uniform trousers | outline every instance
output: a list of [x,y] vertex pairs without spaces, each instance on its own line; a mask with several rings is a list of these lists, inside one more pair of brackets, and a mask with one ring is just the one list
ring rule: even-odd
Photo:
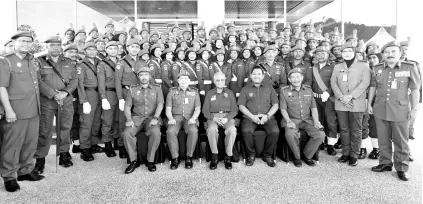
[[219,136],[218,129],[221,128],[225,129],[225,138],[224,142],[225,146],[225,151],[227,156],[232,156],[233,148],[233,146],[235,142],[237,131],[234,123],[235,121],[234,119],[230,119],[223,127],[220,126],[215,122],[211,120],[207,120],[207,135],[210,146],[211,152],[214,154],[218,154],[218,149],[217,145],[219,140]]
[[[255,147],[255,141],[260,140],[264,140],[263,157],[272,157],[278,140],[280,131],[277,122],[273,117],[268,122],[263,125],[259,125],[247,118],[242,119],[241,129],[243,141],[245,146],[246,152],[248,156],[253,157],[256,155]],[[255,138],[254,133],[258,126],[262,126],[266,133],[266,138]]]
[[[101,105],[99,99],[99,95],[97,91],[95,91],[87,90],[86,92],[89,104],[91,105],[91,110],[89,114],[80,113],[80,118],[80,141],[81,149],[87,149],[94,145],[98,144],[99,140],[98,135],[99,129],[100,131],[101,119]],[[80,109],[82,110],[84,105],[80,104],[80,105]]]
[[314,155],[323,141],[325,137],[325,133],[324,132],[317,129],[317,128],[310,124],[304,121],[303,121],[296,123],[296,128],[285,128],[285,134],[286,140],[290,148],[294,155],[295,159],[299,159],[301,158],[299,144],[300,139],[301,135],[300,133],[300,129],[306,131],[310,139],[305,146],[303,150],[304,155],[307,159],[311,159]]
[[172,159],[179,157],[179,145],[177,136],[182,127],[187,135],[186,148],[187,148],[186,153],[188,157],[192,157],[197,143],[198,137],[198,122],[195,124],[188,124],[188,119],[187,119],[180,115],[176,116],[173,117],[176,121],[176,125],[168,125],[167,132],[167,143],[169,147],[171,153]]

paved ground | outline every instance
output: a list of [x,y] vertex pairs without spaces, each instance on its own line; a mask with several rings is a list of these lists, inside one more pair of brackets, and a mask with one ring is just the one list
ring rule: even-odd
[[[358,166],[352,167],[337,162],[340,153],[335,157],[322,152],[319,165],[315,167],[309,167],[305,165],[301,168],[297,168],[291,163],[286,163],[278,159],[276,168],[270,168],[259,158],[251,168],[246,166],[241,162],[235,164],[231,171],[224,169],[223,163],[219,163],[218,169],[214,171],[208,170],[208,163],[195,161],[193,170],[180,169],[171,172],[168,162],[158,167],[157,172],[151,173],[143,166],[130,175],[123,174],[127,162],[117,157],[110,159],[103,154],[96,154],[94,161],[88,163],[81,160],[78,155],[73,155],[75,165],[67,169],[59,167],[58,173],[55,172],[55,145],[51,149],[47,161],[44,180],[37,182],[20,182],[21,190],[16,193],[6,193],[3,186],[0,187],[0,203],[356,203],[404,203],[408,204],[422,203],[422,139],[416,134],[417,139],[411,142],[412,153],[415,159],[410,166],[411,181],[407,182],[400,181],[396,176],[396,172],[375,173],[370,171],[371,166],[377,165],[377,161],[368,159],[360,160]],[[422,133],[423,128],[417,126],[422,123],[420,117],[416,124],[417,133]],[[372,151],[368,142],[368,151]]]

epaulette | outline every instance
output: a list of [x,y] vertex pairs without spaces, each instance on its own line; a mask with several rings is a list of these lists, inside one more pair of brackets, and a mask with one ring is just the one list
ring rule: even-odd
[[419,66],[419,63],[417,61],[411,60],[409,60],[407,61],[413,63],[417,66]]
[[286,89],[290,87],[289,85],[287,86],[285,86],[280,89]]
[[409,61],[401,61],[401,63],[415,66],[416,65],[418,65],[416,63]]
[[15,53],[11,52],[13,53],[9,53],[5,55],[3,56],[6,57],[13,55]]

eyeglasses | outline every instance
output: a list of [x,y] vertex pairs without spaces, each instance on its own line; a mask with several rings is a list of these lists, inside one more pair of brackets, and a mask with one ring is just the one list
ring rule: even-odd
[[224,82],[226,80],[224,79],[216,79],[213,81],[220,82]]

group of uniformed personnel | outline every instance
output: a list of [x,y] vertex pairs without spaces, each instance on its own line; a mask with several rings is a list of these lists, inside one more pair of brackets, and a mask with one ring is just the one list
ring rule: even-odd
[[[319,149],[327,148],[328,155],[336,155],[335,148],[342,148],[342,156],[337,160],[355,167],[367,154],[363,141],[370,135],[374,149],[368,158],[379,159],[379,165],[371,169],[376,172],[391,171],[394,165],[400,179],[408,180],[408,163],[410,159],[408,140],[413,136],[412,126],[421,96],[421,75],[417,63],[406,58],[408,43],[389,42],[381,49],[374,43],[368,43],[366,47],[358,40],[356,31],[343,42],[337,29],[323,37],[320,26],[316,29],[313,24],[307,24],[303,31],[300,25],[286,25],[278,35],[275,27],[271,26],[266,34],[264,26],[238,31],[233,23],[228,24],[226,33],[224,24],[210,30],[207,38],[204,26],[198,26],[195,36],[189,28],[181,32],[177,24],[167,32],[160,33],[143,28],[139,33],[134,24],[127,32],[115,31],[111,21],[105,25],[106,33],[101,35],[94,24],[87,34],[84,28],[75,31],[72,27],[66,30],[63,41],[58,35],[45,39],[47,53],[37,57],[29,53],[33,40],[31,33],[23,31],[17,33],[5,44],[6,52],[0,59],[0,114],[3,118],[1,144],[0,169],[7,191],[13,192],[20,189],[17,181],[27,180],[34,181],[41,180],[53,133],[53,119],[56,115],[59,164],[65,168],[73,165],[70,148],[85,161],[95,160],[93,154],[103,152],[109,157],[115,157],[118,149],[120,158],[129,158],[125,174],[132,173],[140,164],[137,148],[137,134],[143,131],[148,139],[146,165],[149,171],[156,171],[155,156],[164,133],[170,154],[170,169],[177,169],[181,159],[185,159],[185,169],[193,168],[192,158],[199,139],[199,132],[204,129],[212,152],[210,169],[216,169],[219,158],[218,145],[219,137],[224,136],[224,164],[226,169],[232,169],[234,143],[239,132],[245,151],[247,167],[253,165],[256,156],[262,157],[269,167],[276,167],[274,156],[281,132],[294,156],[293,163],[299,168],[302,164],[301,157],[307,165],[316,166],[313,156]],[[182,128],[187,136],[185,155],[179,155],[179,133]],[[300,149],[301,131],[305,131],[309,138],[304,148]],[[254,134],[261,127],[265,132],[265,136]],[[224,135],[219,135],[219,129],[224,130]]]

